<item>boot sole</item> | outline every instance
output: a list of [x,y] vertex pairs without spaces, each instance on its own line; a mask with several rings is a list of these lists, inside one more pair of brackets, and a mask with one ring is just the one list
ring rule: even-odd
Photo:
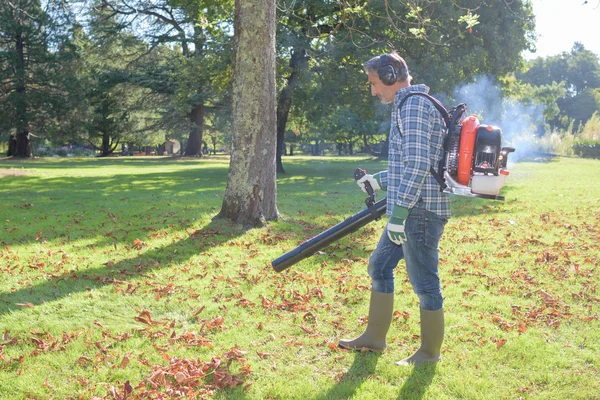
[[361,352],[372,352],[381,353],[386,349],[374,349],[367,347],[359,347],[361,348],[348,346],[342,344],[338,344],[338,348],[339,347],[343,349]]

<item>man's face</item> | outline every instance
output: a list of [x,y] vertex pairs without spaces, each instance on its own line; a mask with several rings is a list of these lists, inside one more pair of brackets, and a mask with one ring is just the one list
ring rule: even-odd
[[371,91],[372,96],[377,96],[380,100],[382,104],[388,104],[393,102],[395,94],[398,89],[394,86],[389,86],[384,84],[380,79],[376,72],[368,72],[368,81],[370,85]]

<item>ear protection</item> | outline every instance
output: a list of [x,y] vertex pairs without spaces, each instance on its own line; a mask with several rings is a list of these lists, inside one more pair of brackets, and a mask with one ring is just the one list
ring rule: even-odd
[[380,62],[380,67],[378,70],[378,77],[385,85],[390,86],[394,84],[397,80],[397,73],[395,68],[392,63],[392,60],[385,54],[380,56],[379,60]]

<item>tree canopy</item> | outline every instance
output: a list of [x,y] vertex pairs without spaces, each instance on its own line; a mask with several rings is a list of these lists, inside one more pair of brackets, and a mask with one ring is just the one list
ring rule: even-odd
[[[0,110],[2,114],[0,138],[10,144],[8,154],[28,157],[30,136],[56,146],[71,143],[97,147],[104,156],[112,153],[120,143],[130,146],[156,146],[171,138],[181,141],[185,155],[200,156],[210,141],[213,148],[229,150],[232,142],[232,64],[234,32],[234,0],[99,0],[70,3],[61,1],[19,0],[0,5]],[[279,0],[276,5],[276,53],[277,169],[284,172],[281,156],[286,152],[286,144],[311,144],[316,154],[322,142],[334,143],[346,152],[379,150],[388,130],[388,109],[370,97],[362,64],[372,56],[396,49],[407,61],[415,83],[427,83],[433,93],[453,104],[455,89],[486,75],[504,88],[502,94],[526,103],[543,104],[544,121],[537,127],[540,135],[547,127],[560,129],[575,128],[588,120],[599,107],[600,76],[597,56],[577,43],[570,52],[525,63],[520,53],[534,47],[535,23],[530,1],[431,0],[427,2],[375,0]]]

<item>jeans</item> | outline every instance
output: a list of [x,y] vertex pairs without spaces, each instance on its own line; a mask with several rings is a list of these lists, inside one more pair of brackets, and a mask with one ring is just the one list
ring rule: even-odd
[[435,311],[443,308],[443,300],[438,273],[438,247],[447,219],[421,208],[414,207],[405,223],[405,232],[408,240],[400,247],[389,240],[386,226],[377,246],[369,260],[368,272],[372,280],[372,289],[377,292],[388,293],[394,293],[394,270],[401,259],[405,258],[408,277],[414,290],[420,301],[420,308],[429,311]]

